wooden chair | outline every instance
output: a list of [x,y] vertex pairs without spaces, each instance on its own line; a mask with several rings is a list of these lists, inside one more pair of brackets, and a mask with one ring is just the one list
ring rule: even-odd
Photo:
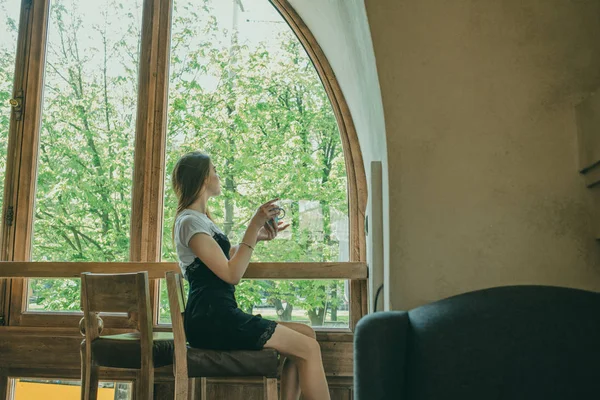
[[[81,299],[84,316],[80,324],[85,338],[81,345],[81,356],[82,400],[96,400],[98,387],[98,368],[103,367],[132,369],[138,370],[135,385],[135,399],[140,400],[149,400],[153,398],[154,368],[173,364],[173,337],[171,333],[153,333],[152,316],[147,272],[122,274],[103,274],[81,273]],[[127,313],[131,327],[136,332],[102,336],[103,321],[98,317],[98,312]]]
[[264,400],[278,400],[277,380],[279,373],[279,353],[273,349],[265,349],[258,351],[222,351],[192,348],[188,347],[183,324],[183,311],[186,303],[184,295],[183,282],[180,274],[173,272],[167,272],[166,276],[172,324],[174,339],[175,400],[185,400],[194,398],[195,378],[201,378],[202,399],[206,400],[206,377],[263,377],[264,395]]

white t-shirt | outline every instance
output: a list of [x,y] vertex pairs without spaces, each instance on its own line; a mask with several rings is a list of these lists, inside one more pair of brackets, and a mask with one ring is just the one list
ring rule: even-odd
[[193,263],[196,256],[189,247],[189,241],[195,234],[200,233],[206,234],[212,237],[216,234],[223,234],[221,230],[209,219],[207,215],[194,210],[186,209],[177,216],[174,229],[174,240],[179,261],[179,265],[183,275],[185,276],[186,267]]

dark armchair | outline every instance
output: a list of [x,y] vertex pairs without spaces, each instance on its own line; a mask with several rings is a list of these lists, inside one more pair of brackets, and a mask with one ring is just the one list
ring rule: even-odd
[[600,293],[557,287],[535,286],[511,286],[493,288],[462,294],[414,309],[408,312],[381,312],[368,315],[358,322],[355,335],[355,400],[397,399],[402,400],[440,400],[444,399],[511,400],[600,399]]

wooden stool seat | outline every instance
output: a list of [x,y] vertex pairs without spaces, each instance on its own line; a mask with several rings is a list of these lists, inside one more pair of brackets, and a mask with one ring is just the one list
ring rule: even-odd
[[[93,357],[98,366],[116,368],[141,369],[141,355],[140,334],[136,332],[122,334],[114,335],[100,336],[92,342],[91,348]],[[174,346],[172,333],[168,332],[153,332],[153,344],[152,348],[153,354],[153,364],[155,368],[173,364],[173,358]]]
[[279,353],[273,349],[265,349],[256,351],[250,350],[224,351],[201,349],[187,347],[188,376],[193,378],[206,377],[247,377],[252,376],[274,378],[278,378]]

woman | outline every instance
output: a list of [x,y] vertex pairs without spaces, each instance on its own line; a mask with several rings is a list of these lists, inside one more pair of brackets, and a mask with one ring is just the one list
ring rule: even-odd
[[258,241],[272,240],[278,233],[290,226],[272,222],[280,213],[274,199],[260,206],[252,218],[240,244],[232,247],[227,237],[213,222],[207,209],[208,199],[221,194],[220,179],[209,157],[201,152],[192,152],[183,156],[177,163],[173,171],[172,180],[178,203],[173,232],[180,267],[190,286],[184,321],[187,340],[194,347],[226,350],[274,348],[287,357],[284,363],[281,378],[281,399],[298,399],[301,391],[305,399],[325,400],[330,398],[322,362],[320,348],[313,329],[302,324],[275,322],[245,313],[238,308],[235,296],[235,286],[239,283],[247,268],[254,248]]

